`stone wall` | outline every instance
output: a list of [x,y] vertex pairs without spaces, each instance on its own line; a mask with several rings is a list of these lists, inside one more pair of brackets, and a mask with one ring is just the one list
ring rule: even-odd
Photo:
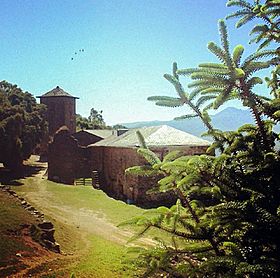
[[67,126],[71,134],[75,132],[76,132],[76,118],[75,98],[71,97],[66,97],[60,96],[62,97],[41,97],[40,101],[47,106],[47,118],[49,125],[49,136],[53,136],[58,129],[62,126]]
[[100,184],[101,188],[108,193],[113,195],[118,198],[123,199],[123,198],[132,199],[133,195],[129,187],[132,184],[138,184],[138,177],[134,177],[128,182],[125,173],[125,169],[132,166],[140,164],[140,158],[135,149],[129,148],[121,148],[109,147],[97,146],[93,146],[89,148],[90,152],[90,169],[98,171],[100,180]]
[[60,182],[68,184],[74,184],[74,179],[81,177],[90,177],[90,171],[88,161],[89,157],[87,148],[79,146],[77,140],[71,136],[69,130],[65,127],[59,130],[55,135],[52,143],[49,144],[48,161],[48,179],[53,181]]
[[[142,157],[137,154],[137,148],[129,148],[97,146],[93,146],[89,148],[90,155],[89,153],[90,159],[89,164],[91,169],[99,172],[101,189],[113,196],[120,199],[129,200],[141,205],[146,206],[169,205],[175,202],[175,195],[170,193],[171,192],[166,193],[148,194],[147,191],[152,188],[157,182],[159,178],[141,177],[130,175],[125,175],[125,170],[132,166],[139,165],[143,165],[147,162]],[[160,147],[151,149],[162,159],[169,151],[176,150],[180,150],[183,154],[188,155],[201,154],[206,152],[207,147],[179,147]]]

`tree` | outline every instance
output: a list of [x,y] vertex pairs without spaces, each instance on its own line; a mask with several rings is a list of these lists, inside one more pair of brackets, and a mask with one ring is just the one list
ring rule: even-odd
[[259,19],[263,24],[258,24],[251,30],[250,35],[255,36],[250,41],[250,43],[261,43],[258,48],[259,50],[266,47],[272,42],[280,43],[279,18],[279,1],[275,0],[268,0],[260,3],[264,1],[255,0],[253,5],[247,1],[241,0],[237,1],[228,1],[227,7],[236,6],[240,8],[238,11],[234,12],[226,17],[227,19],[232,18],[240,18],[236,24],[236,27],[239,28],[248,22],[254,19]]
[[23,92],[20,88],[5,81],[1,81],[0,84],[0,161],[3,162],[6,167],[15,170],[21,167],[23,160],[27,159],[32,153],[34,149],[40,142],[47,131],[47,123],[44,116],[46,111],[45,106],[37,104],[35,99],[29,92]]
[[78,129],[84,130],[84,129],[86,130],[91,129],[90,124],[88,120],[88,118],[84,117],[83,118],[80,114],[76,114],[76,124]]
[[[178,70],[175,63],[173,67],[173,74],[164,76],[175,87],[178,97],[155,96],[148,98],[158,105],[173,107],[188,105],[194,112],[181,118],[199,117],[205,125],[208,135],[212,135],[214,141],[208,150],[208,154],[190,157],[180,156],[176,153],[170,153],[162,161],[146,147],[139,149],[139,153],[148,161],[150,165],[131,167],[126,173],[164,176],[155,187],[162,191],[174,190],[178,197],[177,204],[170,208],[160,207],[124,223],[143,227],[135,237],[140,236],[150,229],[158,229],[170,237],[169,243],[158,238],[159,245],[151,250],[143,250],[139,258],[140,262],[146,266],[147,270],[144,276],[150,276],[157,272],[167,273],[168,277],[280,277],[280,191],[279,186],[280,152],[275,146],[280,137],[274,130],[280,119],[279,80],[279,72],[280,56],[279,49],[261,50],[271,42],[279,43],[279,0],[268,0],[263,4],[255,0],[253,5],[246,1],[238,1],[228,1],[228,6],[237,6],[242,8],[228,17],[242,17],[236,26],[239,27],[256,17],[266,22],[267,28],[253,28],[252,35],[259,31],[260,37],[255,42],[263,40],[258,50],[247,58],[242,57],[244,49],[241,45],[236,46],[231,54],[225,21],[219,21],[221,47],[212,42],[208,44],[208,48],[218,59],[218,63],[204,63],[195,68]],[[241,101],[243,105],[249,108],[255,120],[255,125],[245,124],[235,131],[223,132],[214,128],[207,111],[222,106],[227,101],[234,98]],[[254,76],[257,70],[272,67],[272,76],[266,79],[270,94],[263,98],[254,91],[254,86],[264,81],[258,76]],[[188,86],[191,92],[186,92],[179,78],[186,75],[190,76],[192,81]],[[221,152],[216,156],[209,155],[217,148]]]
[[113,125],[112,128],[115,129],[127,129],[127,127],[121,124],[115,124],[117,125]]
[[90,113],[90,115],[88,119],[90,123],[93,127],[93,129],[98,129],[96,128],[105,129],[106,127],[106,125],[104,120],[102,114],[103,111],[98,111],[93,108],[91,108]]
[[91,108],[89,117],[88,118],[84,117],[78,114],[77,115],[76,119],[77,127],[81,129],[110,129],[110,127],[108,126],[106,126],[106,124],[103,118],[102,113],[104,111],[98,111],[93,108]]

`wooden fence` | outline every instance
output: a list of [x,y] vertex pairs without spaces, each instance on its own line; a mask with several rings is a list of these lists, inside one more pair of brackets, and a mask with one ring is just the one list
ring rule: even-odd
[[92,178],[80,178],[75,180],[75,185],[81,185],[88,186],[92,186]]
[[92,177],[80,178],[79,178],[75,180],[75,185],[93,186],[95,188],[99,189],[100,188],[99,175],[98,171],[92,171]]

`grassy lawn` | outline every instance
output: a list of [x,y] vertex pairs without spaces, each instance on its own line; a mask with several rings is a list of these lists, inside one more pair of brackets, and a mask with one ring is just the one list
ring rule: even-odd
[[131,218],[144,212],[144,210],[132,205],[128,205],[123,202],[115,200],[107,196],[104,192],[85,186],[72,186],[55,183],[36,176],[20,180],[24,185],[12,187],[14,190],[39,210],[45,214],[45,218],[50,220],[54,223],[56,230],[55,235],[56,239],[60,244],[62,250],[68,254],[63,263],[63,259],[60,265],[56,266],[57,270],[54,273],[55,277],[68,277],[73,273],[78,277],[137,277],[138,270],[129,259],[127,241],[134,232],[116,226],[123,221]]
[[90,239],[91,243],[91,247],[88,254],[81,260],[77,266],[72,268],[73,273],[75,273],[77,277],[94,277],[98,278],[117,277],[130,277],[134,276],[136,277],[139,270],[134,266],[132,262],[128,260],[127,248],[125,248],[116,243],[105,240],[97,236],[91,236]]
[[[128,205],[121,201],[116,200],[107,196],[103,191],[94,189],[89,186],[79,186],[67,185],[53,182],[42,178],[39,183],[37,177],[31,177],[20,181],[25,185],[13,187],[13,189],[18,193],[24,196],[28,199],[30,198],[30,202],[34,202],[29,196],[35,196],[41,200],[49,201],[50,206],[60,207],[61,206],[68,206],[77,210],[82,208],[91,210],[100,215],[100,217],[106,217],[111,223],[117,224],[134,216],[142,214],[145,210],[133,205]],[[39,196],[44,192],[45,196]]]

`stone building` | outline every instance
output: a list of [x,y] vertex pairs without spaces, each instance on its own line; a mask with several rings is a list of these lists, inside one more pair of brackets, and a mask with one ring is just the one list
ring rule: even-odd
[[112,130],[81,130],[71,135],[78,140],[80,146],[87,146],[91,144],[93,144],[108,137],[112,135],[114,131]]
[[76,179],[81,178],[93,177],[98,180],[98,186],[103,190],[114,197],[147,206],[152,205],[164,204],[168,205],[174,202],[174,197],[171,193],[151,194],[146,193],[158,180],[145,177],[125,175],[125,170],[132,166],[145,164],[147,162],[136,153],[139,146],[139,142],[136,131],[139,130],[144,137],[148,147],[158,155],[161,160],[168,152],[175,150],[180,150],[183,154],[188,155],[201,154],[205,152],[210,143],[195,136],[168,126],[145,127],[137,129],[111,131],[113,130],[83,130],[76,133],[76,111],[75,104],[77,97],[73,97],[58,86],[52,90],[39,97],[41,102],[47,106],[47,118],[49,125],[48,151],[48,179],[68,184],[74,184]]
[[49,144],[48,161],[48,179],[54,181],[60,182],[68,184],[74,184],[76,179],[81,178],[87,178],[92,176],[92,171],[89,164],[90,158],[90,154],[89,149],[87,146],[94,143],[104,139],[112,135],[113,131],[111,130],[82,130],[73,134],[69,130],[66,126],[63,126],[54,134],[53,139]]
[[71,134],[76,132],[76,101],[77,97],[72,96],[61,88],[59,86],[46,93],[41,96],[37,96],[37,98],[40,98],[40,103],[47,105],[47,111],[46,116],[48,123],[48,134],[42,141],[40,147],[40,159],[43,161],[47,161],[48,153],[48,143],[52,140],[54,135],[57,130],[63,126],[66,126]]
[[[144,137],[146,143],[150,150],[154,151],[161,160],[169,151],[178,150],[185,155],[192,155],[205,153],[210,143],[195,136],[168,126],[156,126],[129,130],[125,133],[119,132],[115,132],[110,136],[95,143],[87,146],[84,145],[89,132],[85,132],[79,133],[79,139],[75,138],[76,134],[71,134],[66,127],[61,128],[54,136],[53,141],[49,144],[48,177],[51,180],[74,185],[75,179],[81,178],[92,177],[93,173],[98,174],[98,184],[101,189],[116,198],[146,206],[153,206],[161,204],[169,205],[174,203],[175,196],[169,193],[148,194],[147,191],[153,187],[157,181],[157,178],[144,177],[140,176],[125,175],[125,170],[132,166],[148,163],[136,152],[139,147],[139,141],[136,132],[138,129]],[[99,133],[94,131],[91,133]]]
[[125,175],[125,169],[137,165],[143,165],[147,163],[137,152],[139,145],[139,141],[136,132],[138,129],[145,139],[146,145],[162,159],[167,153],[173,150],[178,150],[185,155],[192,155],[205,153],[210,144],[209,142],[185,132],[176,129],[165,125],[163,126],[146,127],[130,130],[119,136],[114,135],[89,146],[88,147],[89,155],[88,153],[90,169],[99,172],[100,185],[101,189],[115,197],[126,200],[131,200],[135,203],[148,206],[150,205],[154,206],[160,204],[164,204],[168,205],[174,203],[174,197],[170,192],[158,194],[148,194],[147,191],[158,181],[147,177]]
[[37,97],[40,98],[40,103],[47,105],[47,119],[49,126],[49,136],[52,137],[58,129],[62,126],[67,126],[71,134],[76,132],[76,100],[79,97],[74,97],[68,93],[58,86],[57,87],[46,93],[41,96]]
[[78,140],[73,137],[67,127],[63,126],[55,133],[52,142],[49,143],[48,154],[48,179],[57,182],[68,184],[74,184],[75,179],[82,177],[86,177],[90,176],[90,169],[88,163],[89,159],[88,152],[87,148],[78,144]]

